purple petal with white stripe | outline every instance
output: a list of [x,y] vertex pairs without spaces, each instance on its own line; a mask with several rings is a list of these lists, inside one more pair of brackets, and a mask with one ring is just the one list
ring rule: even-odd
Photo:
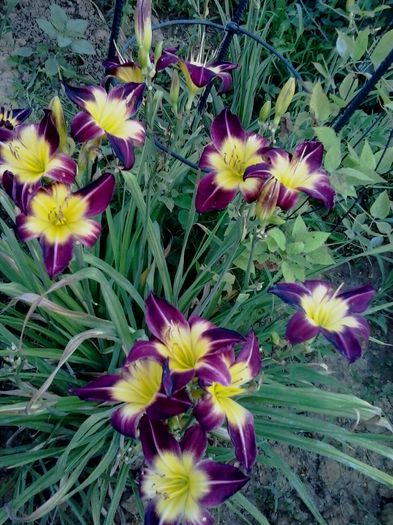
[[345,291],[339,294],[338,298],[345,300],[348,304],[350,313],[362,313],[368,308],[369,304],[373,299],[375,294],[375,291],[371,285],[366,285]]
[[193,454],[195,463],[199,461],[203,455],[206,449],[207,445],[207,438],[206,433],[199,424],[194,424],[186,430],[186,431],[180,442],[180,446],[183,453],[185,452],[189,452]]
[[322,163],[323,149],[322,144],[316,141],[307,141],[297,145],[293,152],[293,158],[295,158],[302,162],[306,162],[309,168],[310,172],[318,171],[320,168]]
[[246,339],[243,336],[237,332],[225,328],[213,327],[215,328],[210,328],[204,332],[203,336],[209,338],[210,342],[209,346],[210,348],[210,352],[213,352],[243,341]]
[[200,504],[207,507],[214,507],[219,505],[238,491],[249,481],[249,477],[243,474],[240,470],[233,466],[208,460],[206,460],[199,463],[198,468],[201,468],[205,472],[209,479],[209,492],[200,500]]
[[77,166],[76,162],[71,158],[67,155],[62,153],[58,153],[49,162],[45,176],[52,179],[65,184],[69,184],[73,183],[75,178]]
[[246,342],[244,343],[241,350],[236,359],[236,363],[242,363],[247,370],[249,374],[250,378],[254,378],[259,374],[261,367],[261,359],[258,340],[253,332],[249,332],[246,338]]
[[140,422],[140,438],[143,452],[147,465],[150,466],[154,463],[156,456],[161,456],[163,452],[169,451],[179,456],[181,451],[179,444],[174,437],[169,434],[164,424],[158,421],[152,420],[145,415],[142,418]]
[[193,521],[185,520],[184,525],[201,525],[199,524],[208,525],[213,525],[215,520],[214,519],[212,515],[205,509],[201,508],[200,511],[198,518],[196,518],[196,522],[194,519]]
[[25,108],[23,109],[13,109],[11,113],[12,115],[12,119],[13,119],[17,122],[17,126],[18,125],[25,121],[30,115],[33,109],[29,108]]
[[50,156],[54,155],[58,148],[59,144],[59,135],[56,127],[53,120],[51,110],[44,110],[45,113],[43,118],[37,126],[37,132],[40,137],[43,137],[50,147]]
[[5,171],[3,175],[2,182],[4,189],[8,195],[10,197],[23,213],[27,213],[28,209],[29,203],[31,199],[40,187],[40,183],[39,182],[32,185],[26,184],[20,184],[15,176],[9,171]]
[[97,89],[105,93],[106,93],[104,89],[100,87],[94,86],[72,86],[66,83],[63,83],[65,90],[66,94],[70,100],[83,109],[85,110],[86,102],[94,100],[94,90]]
[[303,311],[298,311],[292,316],[287,325],[285,335],[288,341],[292,344],[296,344],[301,343],[307,341],[311,339],[317,335],[319,331],[318,327],[310,323],[306,317]]
[[220,426],[224,423],[225,416],[224,412],[220,411],[217,404],[213,402],[212,395],[207,395],[198,402],[193,411],[194,416],[201,425],[208,431]]
[[145,317],[148,328],[153,335],[160,340],[163,341],[167,329],[174,325],[180,325],[186,327],[189,325],[183,315],[173,306],[163,299],[156,297],[153,293],[149,293],[145,303]]
[[101,232],[101,225],[96,221],[87,219],[84,223],[90,227],[88,233],[76,235],[74,235],[75,239],[79,240],[84,246],[90,247],[94,245],[98,238]]
[[39,236],[39,234],[35,234],[31,232],[27,226],[27,216],[23,214],[18,214],[15,219],[16,223],[16,232],[21,241],[25,242],[30,240]]
[[147,358],[147,357],[155,359],[159,361],[163,360],[162,356],[158,352],[154,341],[139,340],[134,343],[131,349],[126,358],[125,365],[129,364],[142,358]]
[[121,162],[126,170],[131,169],[135,161],[133,141],[131,138],[122,138],[116,137],[107,133],[107,137],[110,144],[115,155]]
[[307,280],[305,284],[291,283],[280,283],[276,285],[269,288],[268,292],[275,295],[288,304],[293,305],[299,305],[301,298],[305,295],[309,295],[309,291],[306,286]]
[[167,48],[163,50],[160,57],[157,62],[155,66],[157,72],[164,70],[165,68],[178,62],[179,60],[178,56],[175,53],[177,52],[177,48],[173,47],[171,48]]
[[213,143],[217,150],[220,150],[223,142],[229,138],[235,138],[245,142],[247,136],[246,132],[242,129],[241,123],[238,117],[225,108],[220,114],[216,116],[212,123],[210,132]]
[[95,139],[104,135],[104,131],[100,128],[92,117],[87,113],[82,111],[76,114],[71,123],[71,134],[75,141],[83,143],[84,142]]
[[149,417],[156,420],[169,418],[170,417],[184,413],[193,405],[189,398],[187,392],[183,389],[173,394],[169,397],[162,392],[157,394],[155,400],[150,406],[146,408],[146,412]]
[[253,416],[247,409],[241,408],[244,415],[244,420],[238,424],[233,424],[229,419],[227,425],[229,434],[234,447],[236,457],[247,472],[250,471],[255,461],[257,452]]
[[354,330],[348,327],[344,327],[341,332],[330,332],[321,328],[321,331],[328,341],[330,341],[339,352],[351,363],[361,357],[362,351],[361,346],[359,340],[354,333]]
[[112,397],[112,388],[120,379],[119,375],[111,374],[106,374],[96,378],[85,385],[86,386],[71,389],[71,393],[77,396],[81,399],[89,401],[115,401]]
[[112,88],[109,93],[108,100],[114,100],[118,99],[126,101],[127,113],[127,117],[130,117],[136,113],[143,99],[143,94],[146,87],[144,83],[128,83],[124,84],[121,84]]
[[230,373],[227,365],[220,355],[216,354],[217,355],[209,355],[204,357],[198,364],[196,369],[196,373],[198,377],[201,384],[210,384],[216,382],[227,386],[230,382]]
[[282,184],[279,184],[279,191],[277,201],[277,205],[284,211],[291,209],[295,205],[297,201],[300,193],[296,190],[289,189]]
[[47,243],[43,237],[41,237],[40,241],[43,252],[44,264],[49,277],[52,278],[63,271],[68,265],[72,258],[73,250],[73,243],[71,238],[64,243]]
[[115,184],[115,180],[113,175],[109,173],[105,173],[97,179],[74,194],[74,195],[83,197],[88,207],[86,213],[86,217],[96,216],[104,211],[110,202],[114,191]]
[[134,438],[137,436],[138,428],[139,423],[143,414],[143,410],[137,412],[131,409],[126,405],[124,405],[113,412],[111,416],[111,423],[114,428],[120,433],[128,437]]
[[311,197],[322,202],[326,208],[331,209],[334,203],[335,191],[330,184],[327,174],[321,170],[315,175],[316,180],[313,188],[299,186],[297,190],[302,191]]
[[215,181],[216,173],[212,172],[203,177],[198,183],[195,203],[196,211],[200,213],[215,211],[223,209],[233,200],[236,195],[236,190],[226,190],[217,185]]

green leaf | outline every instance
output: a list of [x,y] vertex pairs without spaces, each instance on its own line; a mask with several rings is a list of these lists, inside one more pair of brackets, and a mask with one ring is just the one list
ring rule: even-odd
[[95,54],[95,50],[92,44],[86,40],[82,39],[80,40],[74,40],[71,45],[72,49],[75,53],[84,54],[94,55]]
[[354,53],[354,40],[350,37],[344,33],[338,30],[338,37],[336,41],[336,49],[338,53],[343,59],[347,59],[349,56],[353,57]]
[[393,29],[383,35],[379,41],[375,48],[371,54],[370,58],[374,66],[377,67],[390,52],[393,47]]
[[52,23],[47,20],[40,18],[38,20],[37,18],[37,23],[40,29],[45,32],[48,36],[52,38],[56,38],[58,34],[58,32],[54,26],[53,27]]
[[367,140],[365,140],[360,157],[359,161],[360,165],[367,168],[368,169],[374,170],[376,167],[376,161],[373,153],[369,144]]
[[284,251],[285,249],[286,243],[286,239],[285,235],[280,228],[274,228],[268,231],[268,239],[270,238],[274,240],[280,250]]
[[304,253],[308,253],[313,251],[321,247],[326,241],[329,238],[330,234],[329,232],[308,232],[303,236],[304,248]]
[[385,235],[390,235],[392,232],[392,227],[389,223],[385,222],[377,222],[376,225],[380,233],[381,233]]
[[391,208],[391,202],[388,195],[386,190],[381,193],[377,197],[370,209],[370,213],[374,218],[382,220],[386,218],[390,214]]
[[369,29],[368,27],[363,30],[359,32],[354,42],[354,46],[353,55],[354,60],[360,60],[366,51],[368,46]]
[[55,76],[58,72],[58,64],[57,60],[55,56],[51,56],[53,57],[50,57],[46,60],[44,65],[46,74],[50,77]]
[[11,56],[17,56],[26,57],[30,57],[34,52],[34,50],[32,48],[28,47],[22,47],[15,49],[11,54]]
[[328,119],[331,113],[331,105],[327,96],[324,92],[319,81],[314,86],[311,96],[310,101],[310,108],[314,115],[316,119],[320,121],[324,121]]
[[63,48],[69,46],[72,42],[72,38],[59,34],[57,36],[57,43],[59,47]]
[[53,4],[50,7],[51,21],[58,31],[63,31],[65,30],[68,19],[68,17],[66,13],[59,5]]
[[81,37],[85,32],[86,30],[88,25],[88,21],[83,19],[69,19],[66,24],[66,32],[72,32],[77,34]]
[[292,235],[294,238],[298,238],[303,236],[303,234],[307,232],[307,228],[301,216],[300,215],[295,219],[292,230]]

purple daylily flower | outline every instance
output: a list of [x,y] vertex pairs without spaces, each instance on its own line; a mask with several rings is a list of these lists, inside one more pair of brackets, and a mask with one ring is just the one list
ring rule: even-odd
[[13,133],[14,129],[27,119],[31,113],[31,108],[19,109],[13,109],[7,110],[4,106],[0,106],[0,142],[4,142],[9,140],[13,138]]
[[232,81],[231,74],[228,72],[238,68],[237,64],[226,62],[213,62],[205,64],[195,61],[179,60],[179,66],[184,76],[186,84],[190,93],[195,94],[212,80],[218,77],[221,81],[220,92],[225,92],[229,90]]
[[0,144],[0,175],[9,170],[17,179],[18,183],[32,185],[38,182],[43,178],[47,178],[67,184],[74,182],[76,170],[76,162],[68,156],[59,152],[59,135],[53,120],[51,110],[45,110],[45,115],[39,124],[21,125],[17,127],[11,140]]
[[369,285],[367,285],[341,292],[340,289],[334,291],[328,282],[317,280],[309,280],[302,283],[280,283],[270,288],[269,292],[276,295],[289,304],[298,307],[298,312],[289,320],[286,330],[286,337],[291,344],[301,343],[315,337],[318,333],[322,333],[350,363],[361,357],[361,347],[360,340],[368,341],[369,333],[368,324],[361,314],[366,310],[375,293],[374,289]]
[[242,127],[239,118],[225,108],[213,121],[210,131],[212,143],[204,147],[198,166],[212,170],[199,181],[196,197],[196,210],[200,213],[223,209],[233,200],[239,190],[247,202],[255,201],[260,192],[263,182],[254,177],[244,181],[244,175],[247,168],[265,161],[265,155],[268,148],[268,141],[256,134],[245,132]]
[[140,422],[140,436],[146,464],[141,483],[141,493],[146,505],[144,525],[177,525],[181,523],[185,525],[212,525],[215,521],[207,509],[218,506],[242,488],[249,479],[238,469],[232,466],[202,458],[207,445],[206,435],[200,426],[196,424],[190,427],[179,442],[169,433],[161,422],[149,420],[145,415]]
[[65,84],[65,91],[69,98],[83,110],[74,117],[71,124],[71,133],[76,142],[84,142],[106,136],[115,154],[121,161],[125,169],[130,169],[134,163],[134,145],[142,145],[145,138],[145,129],[140,122],[130,119],[136,112],[142,100],[145,84],[128,83],[113,87],[108,93],[103,87],[97,86],[74,87]]
[[136,437],[140,420],[145,413],[152,419],[163,419],[178,415],[188,410],[192,404],[185,390],[181,389],[168,397],[163,388],[162,383],[164,373],[162,364],[153,359],[141,359],[128,364],[121,369],[119,374],[105,374],[95,379],[83,387],[73,389],[72,393],[85,400],[94,401],[105,401],[113,403],[122,403],[121,407],[114,411],[111,418],[111,422],[114,428],[122,434],[131,437]]
[[28,213],[29,202],[34,195],[41,186],[41,182],[37,182],[33,184],[23,184],[19,183],[17,178],[9,171],[5,171],[3,175],[2,182],[3,188],[7,194],[12,200],[19,209],[24,214]]
[[[292,156],[282,149],[276,148],[271,149],[266,153],[264,162],[247,168],[244,175],[244,180],[259,179],[264,185],[269,184],[273,181],[279,184],[269,192],[270,199],[266,205],[270,209],[272,205],[271,198],[275,199],[273,203],[285,211],[295,206],[300,191],[320,201],[328,208],[332,208],[335,192],[330,183],[327,173],[321,168],[323,151],[322,143],[314,141],[307,141],[297,145]],[[260,201],[260,205],[263,209],[264,203]]]
[[52,278],[67,267],[72,257],[74,241],[79,241],[83,244],[90,247],[96,242],[101,230],[100,224],[90,218],[101,213],[107,206],[111,200],[114,189],[114,176],[108,173],[103,175],[87,186],[78,191],[71,193],[70,187],[64,184],[56,183],[44,188],[38,189],[29,199],[27,207],[16,218],[16,229],[21,240],[25,241],[35,238],[39,238],[43,250],[44,262],[48,275]]
[[211,382],[203,387],[208,392],[198,403],[194,410],[194,415],[205,430],[211,430],[222,424],[225,418],[227,422],[228,432],[235,448],[236,457],[245,469],[249,471],[255,461],[256,455],[256,443],[253,419],[253,415],[232,398],[247,393],[247,389],[242,386],[249,382],[259,374],[261,366],[261,362],[258,342],[254,334],[250,332],[236,360],[232,354],[227,360],[227,364],[231,379],[228,385]]
[[150,293],[146,300],[145,307],[145,317],[147,325],[153,337],[148,341],[137,341],[132,348],[127,359],[128,364],[143,357],[152,357],[167,363],[171,374],[171,382],[167,382],[166,388],[169,393],[172,388],[180,388],[187,384],[195,375],[202,380],[228,384],[230,380],[230,375],[227,367],[221,356],[228,352],[234,344],[244,341],[243,336],[233,331],[217,327],[210,322],[201,318],[193,316],[187,321],[177,309],[164,300]]

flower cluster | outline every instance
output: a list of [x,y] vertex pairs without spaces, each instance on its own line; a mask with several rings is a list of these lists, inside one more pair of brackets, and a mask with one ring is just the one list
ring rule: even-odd
[[[119,373],[102,375],[84,386],[72,391],[82,399],[93,401],[104,401],[119,404],[112,414],[111,421],[114,428],[126,436],[140,438],[146,466],[141,483],[141,492],[147,503],[145,523],[212,523],[212,517],[205,508],[218,505],[241,488],[248,480],[247,475],[256,459],[256,442],[252,415],[236,399],[247,391],[247,384],[253,381],[260,372],[261,365],[259,345],[253,332],[244,337],[237,332],[217,327],[207,320],[193,316],[187,320],[174,306],[150,293],[145,304],[145,320],[151,334],[151,339],[135,341]],[[207,432],[220,427],[224,420],[241,469],[202,458],[207,445]],[[182,436],[179,443],[171,433],[170,429]],[[235,345],[240,345],[240,350],[235,357]],[[190,425],[192,415],[197,420]]]

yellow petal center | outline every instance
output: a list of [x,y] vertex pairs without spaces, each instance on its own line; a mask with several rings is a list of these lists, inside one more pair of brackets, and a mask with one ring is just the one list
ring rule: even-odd
[[88,224],[85,218],[85,214],[87,205],[83,198],[75,195],[70,195],[68,187],[62,184],[54,184],[51,188],[49,193],[41,191],[34,196],[30,203],[31,212],[26,221],[26,229],[33,234],[39,236],[43,235],[49,243],[65,243],[72,235],[83,235],[89,232]]
[[298,159],[289,160],[283,156],[279,155],[278,154],[271,169],[271,175],[279,181],[282,185],[291,190],[296,190],[300,187],[307,188],[312,188],[313,175],[309,170],[307,163]]
[[85,107],[98,126],[106,132],[116,137],[123,138],[127,137],[127,123],[128,115],[126,101],[118,98],[110,99],[108,94],[105,93],[100,90],[93,90],[94,100],[90,100],[86,102]]
[[130,364],[127,372],[121,380],[115,384],[112,390],[112,395],[114,399],[125,403],[136,412],[144,409],[150,405],[155,399],[157,394],[160,389],[162,377],[162,367],[158,362],[151,360],[143,359],[145,360],[136,361]]
[[[263,156],[257,153],[261,143],[253,136],[249,136],[244,142],[234,137],[229,137],[223,141],[220,151],[211,153],[209,158],[210,162],[216,171],[216,183],[221,187],[227,190],[231,190],[239,188],[250,186],[250,180],[243,182],[243,176],[246,169],[250,166],[263,162]],[[256,183],[252,179],[251,184]]]
[[161,355],[169,358],[169,368],[174,371],[184,371],[194,369],[200,360],[209,350],[209,340],[201,335],[208,328],[207,324],[202,322],[195,323],[192,327],[173,324],[168,328],[164,338],[164,343],[157,343],[157,348]]
[[171,522],[176,523],[180,520],[184,519],[192,522],[198,522],[200,511],[199,501],[209,490],[209,481],[208,477],[202,470],[197,468],[192,454],[188,453],[184,453],[178,456],[170,452],[164,452],[162,455],[157,457],[152,468],[147,470],[142,481],[142,489],[147,498],[156,500],[156,511],[163,522]]
[[343,300],[334,296],[325,286],[319,284],[310,295],[303,296],[300,302],[300,306],[304,311],[309,322],[314,325],[325,329],[332,332],[339,332],[345,327],[357,327],[358,323],[354,317],[347,315],[348,310],[347,303]]
[[36,126],[30,125],[22,128],[18,138],[1,145],[1,156],[3,160],[2,166],[2,170],[9,170],[20,180],[18,182],[32,184],[36,182],[43,176],[49,168],[52,159],[49,146],[44,137],[38,135]]

